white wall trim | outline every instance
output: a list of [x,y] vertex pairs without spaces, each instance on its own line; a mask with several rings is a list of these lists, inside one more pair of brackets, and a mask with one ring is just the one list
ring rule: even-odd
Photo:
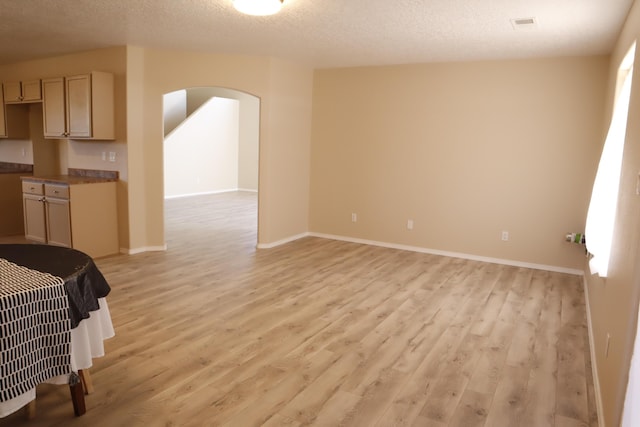
[[444,251],[434,249],[369,240],[344,236],[312,232],[306,232],[274,242],[265,244],[259,243],[256,248],[263,249],[269,249],[308,236],[349,242],[383,247],[422,253],[452,257],[491,263],[562,273],[583,276],[584,272],[581,270],[549,265],[538,264],[505,259],[494,258],[456,252]]
[[167,249],[167,245],[165,244],[161,246],[148,246],[136,248],[130,249],[132,248],[120,248],[120,253],[123,254],[133,255],[146,252],[161,251],[166,251]]
[[307,234],[311,236],[323,238],[384,247],[422,253],[452,257],[491,263],[556,272],[565,273],[575,275],[583,275],[583,271],[581,270],[555,266],[530,263],[513,260],[494,258],[456,252],[445,251],[427,248],[398,244],[342,236],[311,232]]
[[256,189],[251,189],[240,188],[236,189],[236,191],[249,192],[257,193],[259,191]]
[[257,249],[269,249],[288,243],[306,237],[310,235],[311,234],[307,232],[292,236],[270,243],[258,243],[256,246]]
[[586,275],[583,275],[583,283],[585,299],[586,313],[588,333],[591,361],[593,382],[599,426],[602,427],[606,427],[606,423],[604,417],[602,397],[598,374],[596,354],[593,328],[591,314],[591,310],[589,298],[588,285]]
[[232,188],[234,189],[227,189],[211,191],[185,194],[170,196],[165,196],[165,200],[172,199],[184,198],[196,196],[207,195],[226,193],[240,191],[251,191],[249,190],[240,190],[236,188]]

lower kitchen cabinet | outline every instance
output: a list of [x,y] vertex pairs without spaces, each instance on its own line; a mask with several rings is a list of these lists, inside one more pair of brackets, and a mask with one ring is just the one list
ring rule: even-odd
[[106,182],[68,185],[22,180],[25,233],[26,238],[33,241],[55,245],[75,248],[93,257],[99,257],[119,253],[116,199],[116,182]]
[[42,243],[46,243],[46,225],[44,201],[43,195],[31,194],[27,194],[23,193],[23,205],[24,219],[25,237],[30,240]]
[[68,247],[72,247],[71,225],[70,204],[68,199],[61,199],[50,197],[46,197],[45,208],[45,212],[47,227],[47,242],[50,244]]

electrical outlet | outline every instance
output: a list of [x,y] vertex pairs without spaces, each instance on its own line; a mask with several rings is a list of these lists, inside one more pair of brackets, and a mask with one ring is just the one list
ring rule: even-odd
[[111,162],[115,162],[116,160],[116,152],[109,152],[109,161]]
[[106,161],[107,157],[106,156],[106,152],[103,151],[101,154],[101,159],[102,161]]
[[507,231],[502,231],[501,238],[502,241],[508,241],[509,239],[509,232]]
[[357,222],[357,215],[356,213],[352,213],[351,216],[351,221],[353,222]]
[[414,223],[412,219],[408,219],[410,220],[407,220],[407,228],[408,230],[412,230],[414,225]]

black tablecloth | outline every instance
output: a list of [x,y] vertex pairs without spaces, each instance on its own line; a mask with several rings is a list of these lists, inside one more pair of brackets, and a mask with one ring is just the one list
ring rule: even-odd
[[71,328],[75,328],[84,319],[89,318],[89,312],[99,310],[98,298],[106,297],[110,293],[110,288],[104,277],[90,257],[84,253],[70,248],[46,245],[28,244],[0,244],[0,257],[16,264],[34,270],[48,273],[63,279],[69,300],[69,313],[71,321]]

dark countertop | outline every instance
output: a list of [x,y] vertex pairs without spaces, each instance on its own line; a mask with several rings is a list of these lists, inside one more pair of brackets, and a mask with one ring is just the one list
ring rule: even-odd
[[68,185],[96,183],[113,182],[118,181],[119,177],[118,171],[104,171],[98,170],[76,169],[69,168],[68,174],[64,175],[44,175],[24,176],[20,178],[24,181],[39,182],[57,184],[64,184]]
[[14,163],[6,162],[0,162],[0,174],[32,173],[33,171],[33,165],[29,164]]
[[83,176],[63,175],[49,175],[47,176],[24,176],[20,178],[24,181],[39,182],[57,184],[65,184],[69,185],[94,183],[115,182],[118,180],[111,178],[87,177]]

